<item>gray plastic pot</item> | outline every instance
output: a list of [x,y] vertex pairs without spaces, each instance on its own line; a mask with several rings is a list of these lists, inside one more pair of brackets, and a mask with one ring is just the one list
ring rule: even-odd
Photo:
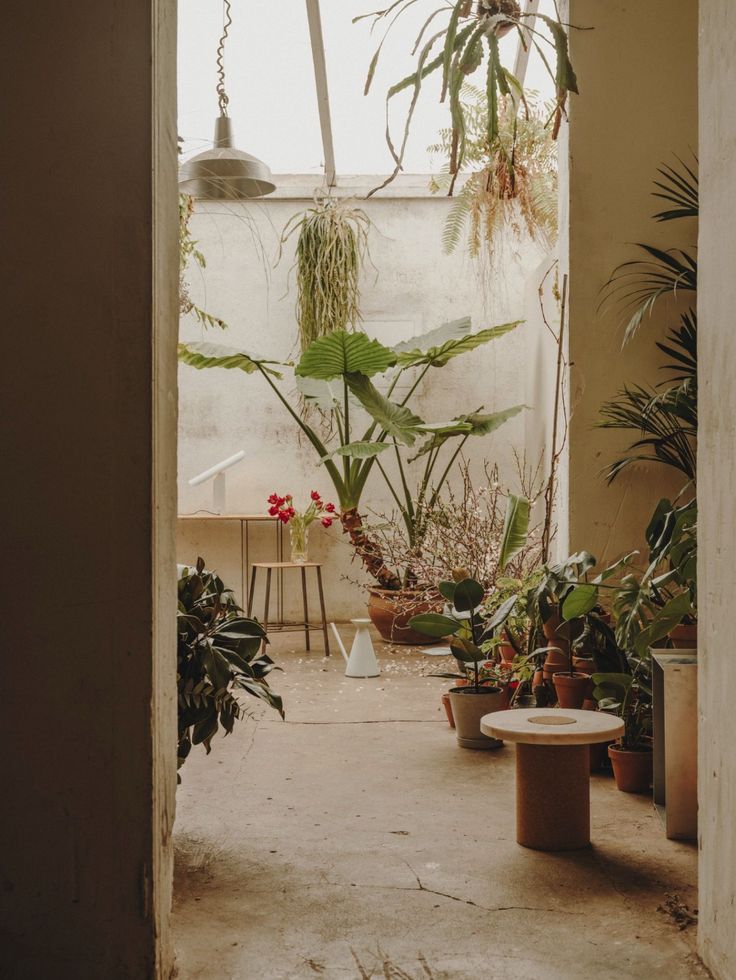
[[483,715],[506,709],[506,695],[500,688],[481,687],[478,694],[472,686],[452,688],[449,692],[458,743],[461,747],[479,749],[494,749],[502,746],[502,741],[485,735],[480,731],[480,722]]

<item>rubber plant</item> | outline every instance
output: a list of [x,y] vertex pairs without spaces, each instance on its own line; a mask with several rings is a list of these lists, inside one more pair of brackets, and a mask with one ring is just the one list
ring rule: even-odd
[[263,701],[284,716],[282,700],[269,686],[266,678],[275,667],[273,661],[260,650],[266,638],[263,627],[255,620],[243,617],[232,592],[226,588],[216,573],[206,570],[203,559],[199,558],[195,567],[178,565],[177,663],[178,715],[178,767],[183,765],[193,745],[203,744],[209,754],[212,739],[221,726],[226,735],[232,732],[236,720],[242,718],[246,710],[238,695],[243,693]]
[[[483,76],[486,107],[486,141],[492,151],[500,142],[499,102],[505,97],[523,101],[524,93],[518,79],[502,64],[498,39],[511,31],[517,31],[522,46],[536,49],[554,82],[555,96],[548,121],[553,139],[558,133],[569,92],[578,92],[576,77],[569,58],[567,28],[558,18],[540,14],[523,14],[517,0],[450,0],[430,12],[413,44],[412,56],[416,57],[416,69],[389,89],[386,98],[387,119],[386,140],[395,165],[392,173],[374,192],[390,183],[401,172],[413,116],[425,78],[433,74],[440,79],[440,101],[447,104],[450,123],[448,170],[452,179],[457,175],[464,161],[468,146],[468,111],[461,98],[463,84],[477,73]],[[395,0],[383,9],[359,16],[353,20],[371,19],[373,29],[387,22],[386,31],[370,63],[364,93],[370,91],[385,40],[399,18],[415,4],[416,0]],[[388,123],[389,106],[395,97],[406,90],[411,94],[401,139],[397,146]],[[553,68],[548,55],[555,61]]]
[[[332,481],[340,506],[340,521],[367,570],[384,589],[401,590],[402,579],[386,565],[380,547],[367,534],[358,508],[368,479],[375,467],[386,481],[411,535],[419,533],[425,507],[441,489],[468,438],[487,435],[523,409],[522,405],[488,414],[480,407],[446,422],[427,423],[411,409],[410,402],[429,372],[446,366],[452,359],[499,338],[517,327],[520,320],[472,332],[470,318],[464,317],[390,348],[360,332],[336,331],[309,344],[294,370],[299,396],[331,416],[334,423],[325,437],[302,417],[279,368],[292,367],[242,351],[205,343],[180,343],[179,359],[197,369],[222,368],[260,374],[314,449]],[[407,452],[425,460],[419,488],[412,491],[407,474]],[[408,371],[413,373],[408,389],[397,401],[392,400],[398,384]],[[393,456],[396,472],[392,477],[380,459],[386,454]],[[385,393],[373,382],[380,377]]]

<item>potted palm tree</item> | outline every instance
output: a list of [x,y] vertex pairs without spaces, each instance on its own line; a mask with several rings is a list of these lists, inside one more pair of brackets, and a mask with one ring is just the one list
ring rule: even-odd
[[475,580],[458,574],[459,581],[447,581],[439,583],[439,592],[451,606],[452,615],[428,613],[413,617],[408,624],[418,633],[434,638],[450,638],[450,649],[464,669],[463,674],[450,676],[462,676],[472,670],[472,683],[452,688],[449,693],[458,744],[464,748],[487,749],[499,748],[502,743],[483,734],[480,729],[480,722],[483,715],[506,708],[506,695],[500,686],[489,686],[480,682],[480,665],[486,659],[481,647],[483,628],[479,610],[485,597],[483,587]]

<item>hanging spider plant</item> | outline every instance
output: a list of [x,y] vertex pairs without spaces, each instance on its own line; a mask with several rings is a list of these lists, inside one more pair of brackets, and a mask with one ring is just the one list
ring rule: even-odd
[[[557,159],[555,143],[545,122],[550,106],[538,106],[534,93],[527,93],[518,115],[516,102],[504,97],[499,104],[499,138],[493,148],[487,141],[487,108],[484,94],[474,86],[465,85],[462,93],[468,128],[465,159],[465,166],[470,172],[446,220],[443,237],[445,252],[454,252],[465,233],[470,256],[477,257],[483,253],[492,254],[494,242],[503,230],[508,229],[518,238],[524,233],[547,249],[555,240],[557,229]],[[430,147],[430,152],[449,154],[452,141],[452,129],[441,130],[439,143]],[[432,190],[446,190],[453,180],[446,166],[444,172],[432,180]]]
[[205,257],[198,247],[198,243],[192,236],[189,224],[193,209],[193,198],[187,194],[179,193],[179,308],[182,315],[192,313],[204,328],[215,327],[226,329],[228,323],[200,307],[192,300],[186,276],[187,270],[192,260],[201,270],[207,266]]
[[314,340],[336,331],[354,329],[360,321],[360,277],[364,262],[369,256],[369,233],[371,222],[367,214],[347,201],[340,201],[329,197],[316,201],[314,207],[293,216],[286,225],[281,236],[281,249],[293,234],[298,234],[295,263],[297,292],[296,315],[298,324],[300,347],[303,352]]
[[[468,113],[460,97],[463,83],[481,70],[485,77],[486,137],[489,147],[495,148],[500,136],[499,106],[501,99],[513,96],[518,101],[525,95],[517,78],[500,61],[499,38],[510,31],[517,30],[522,46],[536,48],[555,85],[556,96],[548,119],[553,140],[557,136],[565,108],[568,92],[578,92],[576,77],[569,58],[567,31],[559,19],[540,14],[524,15],[517,0],[450,0],[432,11],[424,22],[412,48],[412,55],[417,58],[415,71],[389,88],[386,99],[387,119],[386,140],[395,164],[393,172],[373,193],[390,183],[401,171],[413,116],[424,80],[434,72],[441,78],[440,101],[449,105],[451,135],[448,156],[448,172],[454,178],[463,164],[468,148]],[[370,17],[373,28],[388,20],[386,31],[370,63],[364,92],[369,93],[384,42],[397,19],[415,4],[416,0],[395,0],[384,9],[356,17],[353,22]],[[408,90],[412,92],[401,141],[396,145],[388,123],[389,106],[395,95]],[[554,55],[554,70],[547,55]]]

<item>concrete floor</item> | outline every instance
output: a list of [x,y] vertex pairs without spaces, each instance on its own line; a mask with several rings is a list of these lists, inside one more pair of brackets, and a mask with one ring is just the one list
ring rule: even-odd
[[695,927],[682,931],[658,907],[670,892],[696,906],[696,846],[667,841],[647,799],[618,792],[609,776],[597,774],[591,782],[593,848],[578,853],[546,854],[523,849],[514,840],[514,747],[490,753],[459,749],[439,707],[439,697],[448,682],[425,675],[446,663],[405,648],[375,646],[384,670],[380,679],[345,679],[343,658],[296,650],[294,634],[281,634],[272,645],[272,653],[285,670],[273,682],[285,699],[287,721],[256,706],[253,719],[214,741],[211,756],[195,748],[181,774],[176,821],[175,939],[181,980],[292,980],[384,977],[413,980],[614,980],[665,977],[671,980],[709,976],[694,956]]

